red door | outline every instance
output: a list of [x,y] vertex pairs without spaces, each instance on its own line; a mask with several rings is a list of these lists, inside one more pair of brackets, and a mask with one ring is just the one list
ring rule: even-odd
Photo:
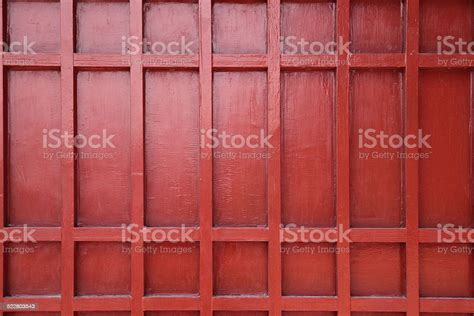
[[0,57],[2,97],[2,218],[0,259],[3,269],[0,279],[2,315],[21,315],[274,316],[470,315],[474,313],[473,204],[474,1],[468,0],[208,0],[4,0],[1,5],[3,53]]

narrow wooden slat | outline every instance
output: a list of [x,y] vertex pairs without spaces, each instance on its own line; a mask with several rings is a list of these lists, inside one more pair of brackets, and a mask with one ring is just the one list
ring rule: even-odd
[[270,300],[269,315],[274,316],[281,316],[282,276],[281,250],[280,235],[281,213],[281,154],[280,150],[281,144],[281,137],[280,76],[280,0],[269,0],[267,3],[268,27],[268,71],[267,75],[268,93],[268,103],[267,134],[273,136],[272,148],[267,148],[269,155],[267,163],[268,217],[269,232],[268,255],[268,291]]
[[161,68],[165,69],[169,68],[192,69],[199,67],[199,55],[154,55],[146,54],[142,56],[142,63],[143,67],[148,68]]
[[158,310],[181,311],[191,311],[200,309],[200,302],[199,297],[195,296],[174,296],[172,297],[154,296],[143,297],[143,309],[146,311]]
[[61,54],[51,54],[39,53],[32,55],[19,54],[7,53],[3,53],[4,57],[3,58],[3,65],[6,65],[14,67],[59,67],[61,64]]
[[406,242],[407,238],[407,234],[406,229],[369,229],[371,228],[363,229],[357,229],[353,228],[349,234],[351,242],[368,242],[391,243],[402,243]]
[[405,54],[399,53],[401,54],[355,54],[351,55],[349,59],[349,63],[352,68],[400,68],[405,67],[406,62],[405,58]]
[[[0,102],[2,110],[0,113],[0,131],[1,135],[0,140],[0,209],[1,213],[0,220],[0,229],[3,229],[5,225],[5,216],[6,212],[5,205],[5,198],[8,190],[6,184],[5,178],[6,178],[5,172],[7,161],[7,154],[5,148],[8,141],[5,131],[5,127],[8,126],[7,104],[5,101],[5,84],[4,79],[6,76],[4,64],[4,52],[0,56],[0,95],[2,96]],[[0,263],[3,271],[0,275],[0,305],[4,302],[3,296],[4,298],[5,281],[4,276],[5,270],[4,247],[4,243],[0,243]],[[6,10],[6,3],[2,0],[0,3],[0,41],[4,43],[4,27],[5,23],[4,18],[6,16],[4,10]]]
[[[337,224],[346,229],[350,228],[349,197],[349,126],[349,67],[347,63],[348,59],[347,53],[343,52],[339,57],[340,64],[338,65],[336,75],[337,80],[336,89],[336,144],[337,148],[336,165],[336,198]],[[350,256],[349,252],[341,252],[337,257],[337,277],[338,309],[338,316],[349,316],[351,308],[350,294]],[[350,25],[349,21],[350,15],[350,4],[349,0],[341,0],[336,3],[337,13],[337,36],[344,42],[349,40]],[[336,245],[341,249],[349,247],[348,242],[340,242]]]
[[127,55],[115,54],[96,54],[74,53],[74,67],[93,68],[106,68],[110,67],[115,68],[122,68],[129,67],[131,63],[131,56]]
[[[61,246],[61,310],[63,315],[73,315],[74,277],[74,256],[75,256],[73,235],[75,203],[75,191],[74,193],[75,171],[74,160],[62,159],[61,162],[62,184],[62,232],[63,234]],[[73,63],[74,45],[74,5],[73,0],[62,0],[61,4],[61,87],[62,123],[61,130],[73,134],[75,129],[74,126],[74,67]],[[72,153],[75,149],[64,149]]]
[[212,237],[213,241],[269,241],[269,230],[266,228],[214,228],[212,232]]
[[246,54],[242,55],[236,54],[213,54],[213,68],[222,69],[258,69],[267,68],[268,64],[266,55],[258,55]]
[[338,302],[337,297],[301,297],[285,296],[282,300],[282,310],[287,311],[337,311],[338,307]]
[[351,307],[352,311],[365,312],[405,312],[407,309],[407,301],[405,298],[367,297],[353,297],[351,300]]
[[127,311],[131,309],[131,296],[82,296],[80,297],[75,297],[73,301],[73,307],[75,311]]
[[332,55],[326,54],[328,55],[281,55],[281,68],[289,70],[294,69],[302,70],[309,69],[329,69],[337,67],[338,60],[336,55]]
[[227,296],[218,296],[213,298],[212,302],[213,306],[213,310],[234,311],[242,311],[243,309],[247,311],[264,311],[269,310],[270,301],[268,297],[260,297],[238,296],[229,297]]
[[[418,160],[408,159],[405,162],[406,220],[407,231],[406,254],[406,274],[407,316],[412,316],[419,315],[419,248],[418,235],[419,217],[418,182],[419,170]],[[408,0],[407,7],[407,42],[406,53],[407,65],[405,73],[405,85],[406,94],[405,98],[406,128],[405,134],[415,134],[418,130],[418,67],[419,35],[419,0]],[[407,152],[416,154],[419,150],[416,148],[410,149],[406,148]]]
[[419,68],[432,68],[436,69],[451,68],[456,68],[463,69],[470,68],[470,69],[474,68],[474,55],[463,55],[457,54],[446,56],[447,55],[429,54],[419,54]]
[[425,313],[473,313],[474,309],[474,298],[420,298],[420,312]]
[[[145,196],[144,191],[144,128],[144,79],[142,63],[142,53],[140,49],[136,54],[132,54],[130,58],[131,62],[130,74],[131,78],[131,105],[131,116],[130,120],[131,132],[131,222],[141,228],[144,224],[144,200]],[[142,304],[142,298],[144,295],[144,253],[141,251],[131,251],[131,286],[132,302],[131,311],[132,315],[143,315]],[[130,35],[140,39],[143,38],[143,0],[130,0]],[[143,241],[141,238],[137,243],[131,246],[143,247]]]
[[[212,211],[212,176],[213,170],[212,149],[206,146],[200,148],[200,172],[199,191],[200,197],[199,202],[200,226],[200,316],[212,316],[213,274]],[[200,130],[208,130],[212,129],[212,0],[199,0],[199,30],[200,42],[199,53],[200,103]]]
[[[61,228],[57,227],[28,227],[26,230],[27,234],[31,234],[31,236],[34,240],[39,242],[42,241],[61,241]],[[23,231],[24,227],[10,227],[4,229],[8,232],[10,232],[20,229]]]

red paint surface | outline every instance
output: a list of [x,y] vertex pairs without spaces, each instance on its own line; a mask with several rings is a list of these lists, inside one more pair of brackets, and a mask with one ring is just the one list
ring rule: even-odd
[[[445,56],[436,55],[437,36],[451,35],[472,42],[474,33],[474,6],[472,0],[325,0],[259,1],[251,0],[195,1],[7,0],[1,7],[1,38],[9,44],[27,38],[35,43],[36,55],[0,54],[2,117],[1,225],[9,232],[25,224],[36,230],[37,243],[2,243],[1,250],[0,303],[36,304],[36,311],[9,310],[3,315],[162,316],[330,316],[469,315],[474,312],[474,269],[472,253],[441,253],[439,247],[465,247],[473,244],[438,244],[435,228],[438,223],[473,227],[472,116],[473,110],[473,56],[454,55],[449,68],[439,64]],[[59,150],[42,147],[43,129],[56,129],[78,134],[114,134],[114,148],[93,149],[93,153],[113,155],[111,159],[43,159]],[[359,159],[360,152],[371,154],[384,148],[359,149],[358,130],[370,128],[401,136],[422,131],[430,135],[431,148],[388,149],[389,153],[429,154],[429,159]],[[341,225],[352,229],[353,243],[280,243],[281,223],[328,229]],[[193,226],[195,242],[122,243],[122,223],[169,231],[182,225]],[[351,55],[322,55],[280,54],[280,35],[308,41],[351,41]],[[201,130],[213,129],[231,134],[272,136],[270,148],[201,148]],[[186,38],[192,53],[187,55],[153,55],[149,48],[134,55],[121,55],[124,35],[166,44]],[[59,149],[66,154],[90,154],[91,149]],[[342,253],[318,252],[319,247]],[[19,252],[33,246],[32,254]],[[245,155],[257,155],[258,159],[241,158]],[[282,254],[281,247],[293,250]]]

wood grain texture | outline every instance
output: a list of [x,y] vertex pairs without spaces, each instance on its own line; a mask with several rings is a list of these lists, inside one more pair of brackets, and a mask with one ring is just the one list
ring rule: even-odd
[[[246,146],[239,148],[228,148],[222,143],[213,150],[214,168],[213,172],[214,206],[214,226],[262,226],[267,224],[267,205],[266,162],[265,155],[267,148],[250,148]],[[213,127],[219,133],[225,132],[229,135],[241,135],[245,137],[252,135],[261,135],[262,130],[266,135],[266,112],[267,102],[265,72],[215,72],[214,76],[213,105]]]
[[9,124],[8,131],[9,135],[8,154],[9,159],[8,168],[8,176],[7,225],[18,226],[25,224],[33,226],[59,226],[61,218],[60,210],[62,201],[61,192],[61,161],[55,154],[65,148],[50,148],[57,142],[46,136],[50,131],[54,131],[54,136],[59,137],[61,125],[60,75],[55,71],[10,71],[8,75],[8,116]]
[[309,226],[335,226],[335,208],[334,179],[335,169],[334,162],[334,86],[335,82],[334,73],[330,72],[288,72],[283,74],[281,87],[282,95],[282,110],[283,124],[282,147],[282,220],[284,224],[293,224]]
[[401,152],[402,148],[384,148],[380,142],[373,148],[365,148],[365,144],[372,145],[368,139],[360,136],[365,132],[372,130],[372,134],[383,132],[388,135],[402,134],[402,75],[395,71],[356,71],[352,73],[351,92],[351,170],[350,178],[351,184],[351,226],[360,227],[399,227],[403,225],[404,219],[402,200],[403,189],[402,159],[383,155],[388,154],[396,155]]
[[[182,225],[195,226],[199,224],[198,200],[199,154],[199,89],[198,74],[193,72],[147,72],[145,79],[146,90],[145,123],[145,134],[146,192],[146,222],[148,226],[178,226]],[[172,143],[168,139],[173,139]]]
[[430,155],[430,159],[420,160],[420,227],[435,227],[439,224],[451,224],[471,227],[473,218],[471,199],[471,146],[470,117],[472,109],[472,100],[470,100],[470,92],[471,86],[469,73],[458,71],[429,71],[420,73],[419,115],[420,127],[425,134],[431,134],[429,141],[432,148],[423,148],[419,151]]
[[[115,135],[111,140],[113,147],[109,144],[100,148],[83,147],[76,150],[82,155],[103,153],[105,159],[98,159],[88,158],[79,160],[77,165],[78,183],[78,201],[77,222],[79,226],[118,226],[130,222],[130,203],[131,199],[130,188],[131,184],[130,145],[130,92],[128,88],[130,84],[130,77],[128,72],[103,72],[87,71],[77,73],[77,132],[88,137],[92,135],[103,135],[104,129],[108,135]],[[103,107],[104,103],[114,105],[109,107]]]

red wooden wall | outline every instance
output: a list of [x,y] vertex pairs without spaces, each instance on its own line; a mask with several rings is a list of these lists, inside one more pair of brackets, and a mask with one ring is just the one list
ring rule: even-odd
[[[474,0],[131,0],[2,0],[1,33],[3,42],[34,41],[36,54],[0,54],[2,115],[1,194],[1,229],[10,231],[25,224],[35,231],[36,243],[1,243],[0,301],[4,315],[41,315],[274,316],[470,315],[474,313],[474,261],[472,253],[439,252],[439,247],[466,246],[473,250],[472,243],[437,244],[436,225],[449,223],[473,228],[473,141],[474,55],[437,56],[436,36],[453,36],[474,41]],[[385,150],[394,154],[427,154],[428,159],[360,159],[360,153],[373,154],[377,149],[358,148],[359,130],[371,128],[400,135],[417,134],[419,129],[430,135],[430,148],[403,148]],[[90,154],[90,148],[42,148],[43,130],[56,129],[78,134],[112,133],[115,147],[94,149],[94,153],[111,157],[103,159],[66,159],[55,154]],[[121,223],[155,228],[194,227],[194,243],[122,243]],[[322,228],[351,227],[351,243],[280,243],[280,224]],[[201,132],[214,128],[232,134],[271,134],[271,148],[201,148]],[[311,41],[351,41],[351,54],[327,55],[280,54],[280,36],[293,36]],[[167,42],[186,37],[194,54],[122,54],[122,36],[146,37],[150,42]],[[33,311],[10,310],[7,304],[36,304]],[[319,248],[341,250],[341,254],[318,252]],[[281,252],[296,246],[307,252]],[[248,153],[263,158],[241,158]],[[148,252],[133,250],[145,246]]]

